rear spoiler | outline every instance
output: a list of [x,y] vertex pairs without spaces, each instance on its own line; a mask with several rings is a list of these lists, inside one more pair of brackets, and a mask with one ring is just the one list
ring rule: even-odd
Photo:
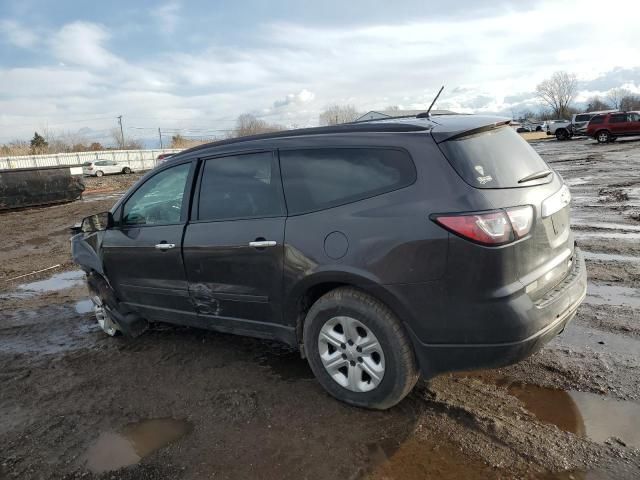
[[436,125],[431,129],[431,134],[437,144],[444,141],[451,140],[479,133],[508,125],[512,120],[507,118],[469,115],[464,117],[460,116],[453,122],[448,122]]

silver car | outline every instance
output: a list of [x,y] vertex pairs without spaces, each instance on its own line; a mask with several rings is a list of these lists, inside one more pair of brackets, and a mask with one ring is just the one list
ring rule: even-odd
[[118,173],[129,174],[133,171],[130,165],[126,162],[119,162],[112,160],[98,160],[91,162],[85,162],[82,167],[83,169],[83,174],[87,176],[93,176],[100,177],[106,174],[114,174]]

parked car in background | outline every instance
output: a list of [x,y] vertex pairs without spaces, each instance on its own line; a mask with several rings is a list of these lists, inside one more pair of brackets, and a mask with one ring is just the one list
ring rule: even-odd
[[547,135],[555,135],[558,140],[566,140],[571,138],[571,121],[559,119],[560,120],[550,120],[546,122],[546,131]]
[[129,174],[134,172],[129,163],[110,160],[96,160],[98,161],[87,162],[83,163],[82,170],[83,168],[83,174],[87,176],[93,176],[100,177],[106,174],[118,174],[116,173]]
[[519,121],[511,121],[509,124],[513,130],[514,129],[517,133],[523,133],[535,131],[534,127],[531,126],[531,124],[518,122]]
[[605,143],[613,141],[618,137],[631,136],[640,136],[640,113],[636,112],[614,112],[595,116],[590,121],[586,130],[587,135],[595,139],[600,143]]
[[352,405],[380,409],[392,407],[411,391],[420,374],[427,378],[449,371],[499,367],[519,361],[535,352],[566,328],[587,292],[585,263],[570,228],[570,191],[561,178],[503,118],[468,115],[448,115],[384,120],[271,133],[222,141],[181,152],[143,177],[107,212],[87,217],[72,241],[73,260],[85,270],[98,322],[107,334],[142,334],[151,322],[168,322],[281,341],[300,351],[321,385],[333,396]]
[[617,110],[606,110],[604,111],[598,111],[576,114],[573,115],[571,121],[571,130],[572,136],[581,135],[587,135],[586,131],[589,121],[595,116],[601,114],[611,113]]

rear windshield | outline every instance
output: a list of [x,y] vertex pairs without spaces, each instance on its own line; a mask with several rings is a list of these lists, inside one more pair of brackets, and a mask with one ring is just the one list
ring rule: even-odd
[[509,126],[505,126],[443,142],[439,144],[449,162],[459,175],[468,183],[477,188],[506,188],[530,186],[549,182],[551,176],[518,184],[521,179],[538,172],[549,170],[548,166],[529,144]]

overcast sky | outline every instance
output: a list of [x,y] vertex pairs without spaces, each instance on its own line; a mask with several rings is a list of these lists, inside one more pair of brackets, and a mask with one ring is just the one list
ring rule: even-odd
[[83,129],[95,137],[104,136],[116,125],[116,115],[122,115],[127,134],[149,137],[157,127],[205,132],[231,128],[237,115],[248,112],[288,126],[317,125],[318,114],[327,104],[350,103],[363,112],[395,105],[410,109],[426,108],[442,83],[447,86],[437,106],[463,112],[517,112],[527,107],[537,108],[533,94],[536,84],[559,69],[576,73],[581,84],[578,101],[620,85],[640,94],[640,3],[636,1],[556,1],[480,2],[473,0],[439,2],[326,0],[217,2],[180,0],[165,2],[134,1],[2,0],[0,4],[0,142],[33,136],[33,130],[76,131]]

